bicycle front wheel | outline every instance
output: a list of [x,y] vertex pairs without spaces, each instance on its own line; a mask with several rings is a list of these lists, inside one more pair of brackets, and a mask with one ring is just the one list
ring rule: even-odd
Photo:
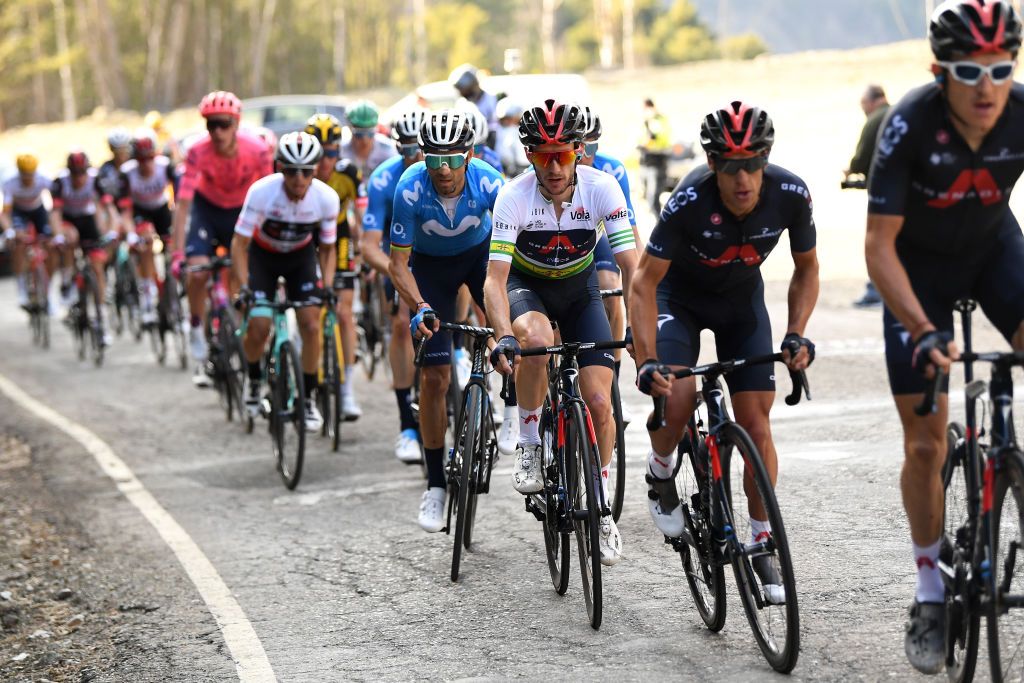
[[186,319],[183,310],[181,296],[178,282],[171,274],[164,279],[163,296],[166,326],[172,337],[172,342],[178,361],[181,370],[185,370],[188,366],[188,341],[186,337]]
[[1017,450],[1008,450],[1001,453],[1002,465],[997,464],[993,489],[990,525],[991,533],[992,580],[994,594],[990,595],[987,619],[991,675],[994,681],[1022,680],[1024,676],[1024,609],[1024,558],[1020,555],[1024,526],[1024,454]]
[[590,440],[582,407],[577,402],[569,406],[570,416],[566,438],[566,464],[569,469],[568,478],[568,490],[576,539],[585,600],[591,627],[596,630],[600,628],[602,617],[602,587],[599,536],[600,502],[595,489],[599,470]]
[[[476,452],[476,441],[481,427],[476,419],[480,409],[480,386],[471,386],[465,396],[465,405],[459,418],[456,445],[453,454],[453,474],[458,474],[454,488],[449,481],[449,490],[457,496],[456,519],[451,570],[451,578],[453,582],[458,580],[462,549],[469,549],[469,535],[472,524],[470,517],[473,506],[471,500],[475,493],[472,479]],[[455,382],[456,378],[452,376],[451,381]]]
[[626,458],[625,425],[622,414],[621,396],[616,377],[612,384],[611,398],[615,428],[615,439],[613,455],[610,462],[608,488],[609,498],[613,518],[617,523],[621,513],[624,497],[626,469]]
[[550,402],[545,398],[540,424],[540,431],[542,447],[544,491],[539,495],[543,495],[544,511],[543,529],[546,556],[551,580],[557,594],[563,595],[568,587],[570,565],[569,534],[560,531],[562,510],[556,491],[560,486],[565,490],[569,489],[567,482],[560,479],[560,469],[556,461],[554,450],[555,438],[555,421]]
[[971,608],[968,580],[971,566],[974,531],[970,528],[968,467],[964,426],[951,422],[947,427],[947,457],[942,471],[945,495],[943,543],[939,557],[953,569],[954,575],[951,580],[944,577],[946,584],[945,598],[947,619],[947,676],[950,681],[957,683],[973,680],[978,652],[980,621],[980,610]]
[[244,390],[245,379],[247,374],[247,365],[245,361],[240,338],[238,336],[234,319],[230,311],[224,311],[221,318],[220,334],[221,338],[221,363],[224,376],[224,390],[229,398],[228,402],[231,409],[227,413],[227,421],[232,421],[236,415],[241,422],[246,418]]
[[324,422],[321,435],[331,439],[331,446],[333,451],[337,451],[340,443],[340,432],[342,419],[341,412],[341,391],[340,370],[338,360],[338,351],[335,339],[335,329],[325,329],[324,342],[322,353],[322,381],[318,391],[318,397]]
[[298,484],[303,467],[305,440],[305,395],[300,364],[297,352],[289,341],[285,341],[279,346],[273,377],[273,403],[270,418],[270,426],[278,470],[287,488],[293,490]]
[[[799,652],[799,620],[795,579],[785,529],[772,484],[759,452],[747,432],[736,423],[729,422],[723,425],[718,437],[728,522],[730,518],[738,552],[733,551],[731,559],[742,603],[754,635],[763,654],[773,669],[787,674],[795,667]],[[770,533],[754,534],[754,513],[770,524]]]

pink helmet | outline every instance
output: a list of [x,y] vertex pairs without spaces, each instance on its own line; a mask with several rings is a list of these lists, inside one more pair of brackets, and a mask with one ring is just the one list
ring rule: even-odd
[[205,96],[202,100],[199,106],[200,114],[205,118],[217,115],[229,115],[236,118],[240,118],[242,108],[241,101],[233,93],[225,91],[214,91]]

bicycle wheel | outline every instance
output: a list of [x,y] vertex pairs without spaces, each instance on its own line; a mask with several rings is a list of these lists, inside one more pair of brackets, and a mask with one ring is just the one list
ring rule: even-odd
[[[143,330],[141,319],[141,306],[138,282],[132,262],[129,260],[122,265],[122,270],[124,277],[124,299],[126,306],[127,328],[137,341],[141,341]],[[120,273],[117,281],[121,281]]]
[[467,522],[464,534],[465,546],[468,550],[472,542],[475,519],[480,494],[488,492],[492,467],[497,446],[497,440],[490,399],[486,387],[482,384],[477,385],[481,399],[477,422],[478,426],[474,459],[471,477],[472,486],[469,497],[466,518]]
[[104,357],[104,344],[102,323],[103,319],[102,310],[102,304],[96,283],[90,278],[85,278],[85,301],[86,309],[93,309],[88,317],[89,335],[92,359],[95,366],[101,367]]
[[555,592],[562,596],[568,588],[570,564],[569,533],[559,531],[562,510],[557,492],[560,484],[563,490],[568,490],[567,482],[560,480],[560,469],[555,459],[554,447],[555,439],[555,423],[550,403],[545,399],[540,426],[543,460],[543,469],[545,489],[542,493],[545,504],[545,518],[542,522],[546,555],[551,579]]
[[678,496],[689,519],[689,525],[695,545],[681,544],[679,548],[682,564],[690,592],[699,615],[709,630],[719,632],[726,622],[727,606],[725,595],[724,566],[714,560],[714,547],[712,541],[710,493],[711,489],[710,470],[707,464],[707,448],[700,439],[695,422],[691,419],[690,424],[678,448],[679,466],[675,478]]
[[305,419],[304,410],[305,394],[303,388],[301,368],[296,351],[290,341],[284,341],[279,347],[273,374],[273,393],[270,426],[278,470],[287,488],[293,490],[297,485],[301,475],[304,457],[305,437]]
[[1024,610],[1019,609],[1024,605],[1024,557],[1020,557],[1024,524],[1024,454],[1015,449],[1002,451],[1002,466],[997,464],[993,491],[990,526],[991,533],[992,581],[996,593],[990,596],[987,624],[991,675],[994,681],[1022,680],[1024,676]]
[[[457,481],[455,487],[457,495],[456,519],[451,570],[451,580],[454,582],[458,580],[462,548],[469,549],[470,541],[466,531],[472,527],[470,499],[475,496],[473,477],[474,463],[477,453],[476,445],[480,430],[479,417],[481,402],[481,391],[479,386],[473,385],[466,391],[464,407],[460,412],[458,439],[453,452],[453,459],[459,468]],[[454,376],[450,379],[454,384],[456,380]]]
[[[736,423],[726,422],[719,433],[719,452],[723,474],[722,483],[725,495],[726,523],[731,519],[735,542],[739,545],[741,552],[731,552],[732,564],[742,603],[754,635],[763,654],[774,670],[789,673],[796,664],[799,653],[799,620],[795,579],[784,525],[771,482],[758,450],[745,430]],[[770,537],[754,539],[750,509],[762,504],[771,528]],[[766,563],[776,581],[780,578],[784,596],[780,605],[777,589],[769,589],[754,568],[755,563]],[[766,541],[764,551],[748,551],[751,546]]]
[[188,343],[185,326],[186,320],[181,301],[181,295],[178,281],[174,277],[169,275],[164,281],[163,296],[166,319],[166,326],[172,337],[172,343],[181,370],[185,370],[188,366]]
[[975,672],[979,642],[980,610],[970,608],[967,579],[970,569],[974,533],[969,529],[967,465],[963,425],[951,422],[947,427],[947,457],[942,471],[945,495],[944,516],[944,533],[940,557],[955,572],[952,580],[944,578],[947,584],[945,603],[947,620],[947,676],[949,680],[958,683],[972,680]]
[[625,424],[622,417],[621,397],[616,376],[612,384],[611,397],[613,416],[615,427],[615,440],[612,458],[610,462],[608,488],[610,506],[614,520],[618,522],[621,512],[624,499],[626,468]]
[[108,296],[111,300],[113,330],[115,335],[120,338],[124,332],[127,303],[126,286],[124,278],[122,265],[119,263],[113,267],[114,281],[107,284],[111,286],[112,292],[108,289]]
[[336,344],[334,329],[325,330],[322,354],[322,369],[323,375],[321,385],[318,389],[318,397],[324,422],[322,435],[330,437],[332,450],[337,452],[340,442],[340,433],[342,420],[341,409],[341,392],[340,369],[338,361],[339,354]]
[[240,340],[237,334],[234,319],[230,311],[226,310],[222,312],[219,331],[220,341],[220,370],[223,374],[224,391],[227,396],[227,420],[232,421],[236,415],[240,421],[244,421],[246,414],[244,406],[244,384],[247,371]]
[[599,473],[581,405],[573,403],[569,408],[569,422],[566,426],[566,464],[569,470],[568,483],[568,493],[573,513],[572,517],[577,546],[585,600],[591,627],[596,630],[600,627],[602,616],[602,586],[599,541],[599,501],[595,488]]

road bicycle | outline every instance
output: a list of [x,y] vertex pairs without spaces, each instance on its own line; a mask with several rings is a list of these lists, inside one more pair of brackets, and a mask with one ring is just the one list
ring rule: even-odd
[[[707,627],[715,633],[723,628],[726,617],[724,566],[731,564],[742,604],[760,650],[774,670],[785,673],[794,669],[799,653],[799,615],[795,577],[786,532],[772,483],[759,451],[746,430],[730,418],[720,378],[738,368],[784,361],[781,353],[684,368],[668,373],[678,378],[702,376],[703,380],[695,411],[680,443],[677,467],[673,475],[684,520],[683,536],[664,539],[681,557],[686,580],[698,612]],[[790,371],[794,391],[785,399],[788,405],[796,405],[803,395],[810,396],[805,373]],[[655,399],[655,409],[646,426],[652,432],[664,426],[665,397]],[[753,534],[753,513],[770,523],[770,533]],[[764,575],[782,583],[765,583]],[[702,407],[707,418],[699,415]]]
[[164,252],[164,279],[158,282],[158,294],[157,309],[158,323],[150,332],[151,346],[158,362],[163,365],[167,358],[167,337],[170,336],[179,367],[184,371],[188,366],[188,350],[187,328],[188,324],[182,303],[184,292],[181,280],[172,273],[170,253]]
[[22,239],[25,251],[27,298],[26,310],[29,316],[29,322],[33,344],[47,350],[50,345],[50,329],[49,300],[50,279],[47,263],[48,257],[47,238],[38,234],[34,226],[28,225]]
[[389,308],[395,308],[394,304],[386,300],[381,280],[375,271],[364,265],[362,275],[359,281],[359,300],[361,308],[357,316],[357,357],[365,372],[368,379],[372,381],[378,367],[383,367],[386,374],[390,372],[390,364],[388,356],[391,335],[390,318],[387,313]]
[[104,238],[97,241],[81,243],[74,253],[73,280],[77,296],[68,313],[67,322],[72,332],[74,345],[79,360],[85,360],[88,355],[97,368],[103,364],[106,343],[104,337],[102,310],[103,304],[92,263],[93,257],[103,253],[110,240]]
[[113,267],[114,278],[111,289],[114,328],[115,334],[119,337],[123,334],[126,328],[136,341],[140,341],[143,333],[141,318],[141,310],[140,293],[135,264],[128,244],[122,240],[116,249]]
[[342,413],[342,385],[345,381],[345,368],[343,350],[343,344],[337,317],[336,308],[337,297],[332,290],[326,290],[324,305],[321,314],[321,327],[323,338],[317,392],[317,398],[323,419],[322,436],[330,438],[332,451],[338,452],[340,444],[341,425],[344,420]]

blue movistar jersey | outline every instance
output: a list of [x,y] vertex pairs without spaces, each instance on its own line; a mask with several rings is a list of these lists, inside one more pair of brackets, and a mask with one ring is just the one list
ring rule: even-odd
[[609,174],[616,178],[624,194],[629,216],[629,221],[632,226],[636,226],[635,212],[632,205],[628,177],[624,165],[617,159],[599,151],[595,154],[593,168]]
[[393,249],[410,250],[430,256],[451,256],[460,254],[491,238],[491,215],[498,192],[504,181],[503,176],[485,162],[474,157],[466,167],[464,193],[450,201],[440,199],[423,161],[409,167],[403,174],[395,191],[393,216],[391,226],[391,244]]
[[504,168],[498,153],[493,149],[484,145],[482,146],[478,146],[479,152],[474,152],[475,156],[487,163],[499,172],[504,175]]
[[365,183],[367,193],[368,205],[363,216],[362,227],[364,231],[383,231],[383,248],[387,253],[396,187],[403,172],[403,157],[399,155],[388,159],[383,162],[374,170]]

